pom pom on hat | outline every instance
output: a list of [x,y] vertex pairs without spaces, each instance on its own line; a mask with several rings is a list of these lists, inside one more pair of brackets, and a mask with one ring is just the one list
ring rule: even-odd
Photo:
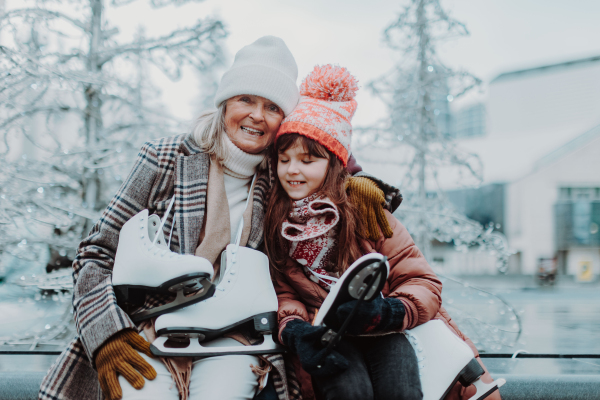
[[314,70],[305,78],[300,87],[300,95],[310,97],[321,100],[339,102],[345,102],[353,100],[358,89],[357,80],[346,68],[329,64],[322,66],[315,66]]
[[276,137],[290,133],[297,133],[316,141],[328,149],[346,166],[349,158],[352,130],[351,120],[356,110],[357,104],[354,98],[358,89],[357,80],[346,68],[332,65],[317,66],[303,81],[300,88],[301,99],[295,110],[282,121]]

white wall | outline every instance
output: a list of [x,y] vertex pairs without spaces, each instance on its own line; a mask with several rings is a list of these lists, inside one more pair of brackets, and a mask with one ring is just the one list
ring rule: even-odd
[[490,137],[499,136],[506,139],[519,136],[560,131],[576,135],[587,130],[600,123],[600,64],[600,60],[589,63],[585,63],[538,70],[520,75],[508,76],[491,82],[489,89],[488,112],[488,127]]
[[554,226],[554,205],[557,200],[560,187],[600,187],[600,134],[585,145],[513,182],[507,186],[505,231],[511,248],[522,253],[522,274],[534,274],[537,260],[541,257],[553,257],[555,252]]

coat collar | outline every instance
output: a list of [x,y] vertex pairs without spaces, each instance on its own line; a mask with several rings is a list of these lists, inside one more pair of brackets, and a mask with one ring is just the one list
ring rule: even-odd
[[[209,170],[210,166],[210,157],[198,146],[189,134],[181,142],[179,155],[176,159],[174,192],[175,198],[175,212],[176,228],[179,234],[181,252],[185,254],[194,254],[197,246],[205,216]],[[274,174],[270,158],[267,169],[259,172],[253,192],[253,201],[252,224],[247,246],[256,249],[262,244],[264,229],[264,218],[267,196],[274,183]]]

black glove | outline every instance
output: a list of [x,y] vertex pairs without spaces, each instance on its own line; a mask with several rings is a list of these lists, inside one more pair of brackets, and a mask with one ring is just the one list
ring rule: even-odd
[[[346,333],[353,335],[398,329],[402,326],[405,315],[404,303],[396,298],[386,298],[376,297],[374,300],[361,302],[351,321],[348,326]],[[339,329],[350,314],[359,300],[352,300],[339,306],[336,312],[336,321],[335,326],[331,326],[334,330]]]
[[340,354],[336,351],[332,350],[327,354],[326,347],[322,344],[321,338],[330,329],[324,326],[313,326],[306,322],[300,319],[293,319],[287,323],[281,335],[283,343],[299,356],[300,361],[305,371],[312,375],[319,376],[324,376],[336,374],[344,370],[348,367],[348,361]]

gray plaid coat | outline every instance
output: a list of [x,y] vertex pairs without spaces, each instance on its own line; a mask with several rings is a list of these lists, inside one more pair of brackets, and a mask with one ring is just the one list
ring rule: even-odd
[[[171,247],[173,251],[194,255],[197,246],[205,212],[209,166],[210,160],[188,135],[181,135],[147,142],[142,148],[133,169],[96,224],[88,237],[81,242],[73,266],[74,289],[73,304],[77,334],[51,368],[41,385],[38,399],[47,400],[94,400],[104,398],[99,387],[97,374],[92,363],[94,353],[109,338],[120,330],[136,327],[129,317],[117,304],[111,281],[111,275],[121,227],[134,215],[146,208],[152,213],[163,215],[171,198],[175,196],[174,210],[168,218],[164,228],[165,236],[169,234],[174,218],[176,222]],[[247,246],[256,249],[263,243],[263,223],[266,195],[273,185],[274,177],[269,169],[258,176],[253,193],[252,226]],[[294,400],[302,398],[292,370],[286,372],[282,355],[265,356],[274,367],[272,372],[279,400]],[[164,303],[169,299],[149,295],[142,309],[148,309]]]

